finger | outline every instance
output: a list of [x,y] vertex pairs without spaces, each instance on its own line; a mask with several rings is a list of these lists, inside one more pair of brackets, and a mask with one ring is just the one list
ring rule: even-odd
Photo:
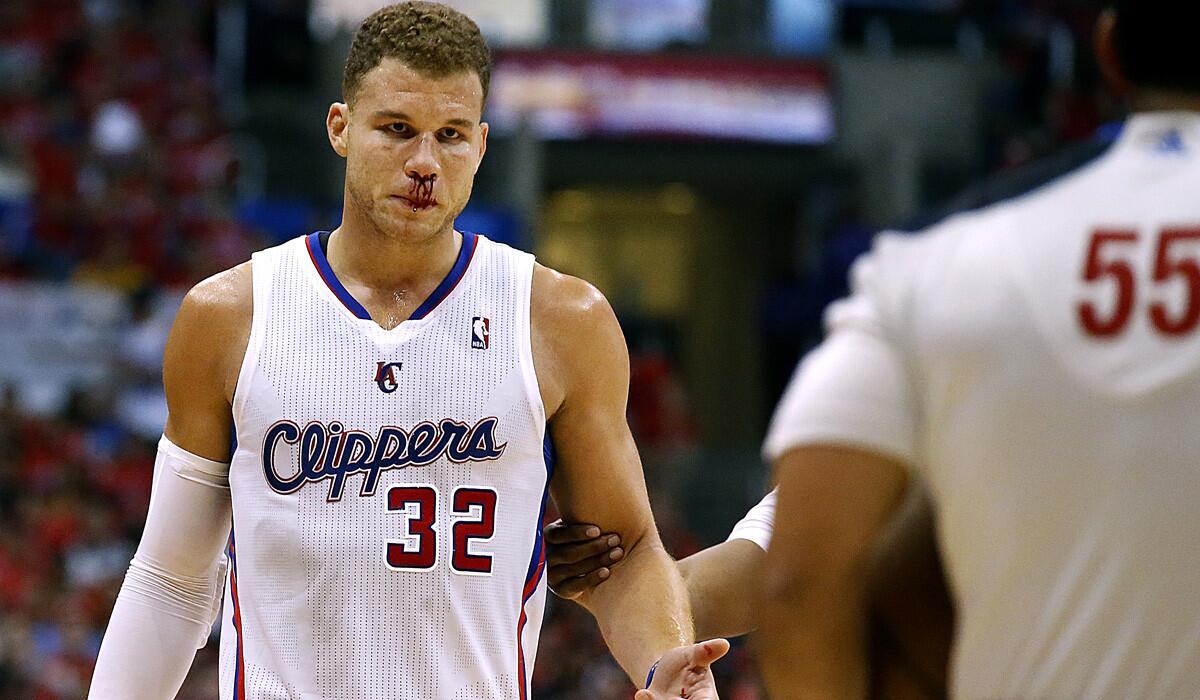
[[572,587],[572,578],[560,570],[554,569],[547,569],[547,584],[551,591],[560,597],[565,598],[571,598],[578,594],[578,590]]
[[634,700],[653,700],[653,696],[651,692],[647,690],[643,689],[639,690],[635,693]]
[[603,557],[597,557],[574,564],[564,564],[552,567],[551,568],[548,575],[551,580],[562,580],[585,576],[593,572],[605,567],[606,563]]
[[566,578],[586,575],[607,566],[611,566],[622,560],[625,555],[624,550],[619,547],[574,563],[562,563],[556,558],[551,565],[552,575],[558,578]]
[[593,572],[598,572],[609,563],[607,555],[600,557],[594,557],[576,564],[560,564],[556,567],[551,567],[550,572],[550,580],[554,581],[568,579],[574,579],[578,576],[586,576]]
[[547,543],[552,545],[559,544],[570,544],[578,542],[584,542],[600,537],[601,531],[599,527],[591,524],[567,524],[559,520],[546,526],[543,531],[543,535]]
[[[577,563],[593,557],[602,556],[614,549],[618,548],[620,538],[615,535],[607,535],[583,543],[551,545],[547,548],[547,555],[548,563],[552,566]],[[611,562],[621,558],[623,555],[604,560]]]
[[720,638],[695,643],[689,650],[689,659],[692,664],[706,666],[711,664],[726,654],[730,648],[730,644],[726,639]]
[[604,581],[612,574],[608,568],[601,568],[585,576],[560,579],[556,584],[553,578],[548,578],[548,582],[551,588],[560,598],[573,599],[597,586]]

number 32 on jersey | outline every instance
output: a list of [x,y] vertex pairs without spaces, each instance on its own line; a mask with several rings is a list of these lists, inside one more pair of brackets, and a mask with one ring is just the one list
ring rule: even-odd
[[[1083,330],[1091,336],[1102,339],[1114,339],[1124,332],[1133,317],[1137,298],[1143,293],[1149,295],[1148,313],[1152,328],[1159,334],[1168,338],[1177,338],[1191,333],[1200,323],[1200,226],[1165,228],[1156,234],[1145,237],[1131,229],[1097,229],[1090,237],[1082,273],[1083,280],[1090,285],[1106,281],[1115,292],[1112,301],[1102,305],[1089,301],[1079,302],[1077,316]],[[1133,264],[1140,247],[1147,244],[1154,245],[1153,265],[1149,279],[1137,274]],[[1182,303],[1167,303],[1172,286],[1184,290]]]
[[[437,566],[439,524],[437,520],[439,493],[435,487],[428,485],[397,485],[388,490],[386,503],[388,511],[401,516],[406,524],[404,540],[388,540],[386,547],[386,563],[390,569],[404,571],[429,571]],[[492,555],[472,549],[472,544],[492,538],[495,531],[495,515],[498,497],[496,491],[481,487],[462,486],[455,489],[450,502],[451,569],[458,574],[489,575],[492,571]]]

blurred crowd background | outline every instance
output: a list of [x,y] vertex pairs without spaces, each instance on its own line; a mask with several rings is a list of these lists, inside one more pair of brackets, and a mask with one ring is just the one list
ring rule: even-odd
[[[916,228],[953,211],[1031,188],[1099,149],[1121,111],[1103,92],[1089,51],[1096,2],[1061,0],[451,0],[480,23],[497,53],[488,118],[493,126],[491,148],[460,226],[535,252],[545,263],[596,282],[617,307],[632,350],[631,424],[642,451],[656,512],[668,546],[681,557],[718,541],[766,488],[757,442],[796,359],[819,339],[821,310],[844,291],[847,267],[881,228]],[[249,252],[338,222],[342,165],[327,146],[323,126],[327,103],[338,99],[341,65],[354,25],[380,3],[372,0],[7,0],[0,4],[0,450],[0,698],[83,698],[108,615],[146,513],[154,453],[165,415],[159,377],[163,341],[183,291],[203,277],[247,259]],[[538,698],[622,698],[631,690],[581,609],[554,601],[542,637],[533,690]],[[725,698],[761,698],[751,656],[740,645],[718,671]],[[215,644],[201,652],[180,698],[217,697]]]

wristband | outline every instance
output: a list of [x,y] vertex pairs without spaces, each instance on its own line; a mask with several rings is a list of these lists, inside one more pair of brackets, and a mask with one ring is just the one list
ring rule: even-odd
[[649,689],[650,686],[655,674],[659,661],[661,661],[661,658],[652,665],[648,673],[645,684],[646,689]]

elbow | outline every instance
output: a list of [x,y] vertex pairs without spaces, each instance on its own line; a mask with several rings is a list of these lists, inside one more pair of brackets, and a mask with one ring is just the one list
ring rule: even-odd
[[139,555],[135,555],[128,569],[119,595],[153,609],[163,611],[206,628],[213,624],[219,612],[224,590],[224,577],[227,567],[227,561],[224,556],[219,557],[208,570],[199,575],[189,575],[167,569]]
[[622,533],[622,544],[625,554],[619,562],[610,566],[610,576],[603,584],[588,589],[573,600],[594,614],[601,607],[610,602],[621,598],[631,586],[636,586],[647,572],[659,569],[664,565],[674,568],[674,563],[655,532],[651,529],[647,532],[639,533],[632,539]]
[[868,593],[868,580],[865,562],[856,559],[844,562],[822,561],[790,562],[769,559],[762,575],[759,589],[763,623],[769,624],[769,620],[778,618],[783,611],[804,611],[808,613],[818,612],[831,606],[859,605],[866,600]]
[[760,601],[766,607],[787,605],[801,601],[806,597],[806,592],[813,587],[812,583],[796,572],[790,567],[777,563],[770,563],[765,567],[760,584]]
[[753,616],[753,626],[762,638],[772,640],[784,639],[794,629],[797,620],[812,620],[807,611],[821,606],[813,604],[816,590],[812,583],[783,566],[767,565],[758,583],[758,604]]
[[676,562],[676,567],[682,582],[687,591],[694,608],[697,600],[701,593],[701,585],[702,581],[698,575],[693,561],[689,556]]

